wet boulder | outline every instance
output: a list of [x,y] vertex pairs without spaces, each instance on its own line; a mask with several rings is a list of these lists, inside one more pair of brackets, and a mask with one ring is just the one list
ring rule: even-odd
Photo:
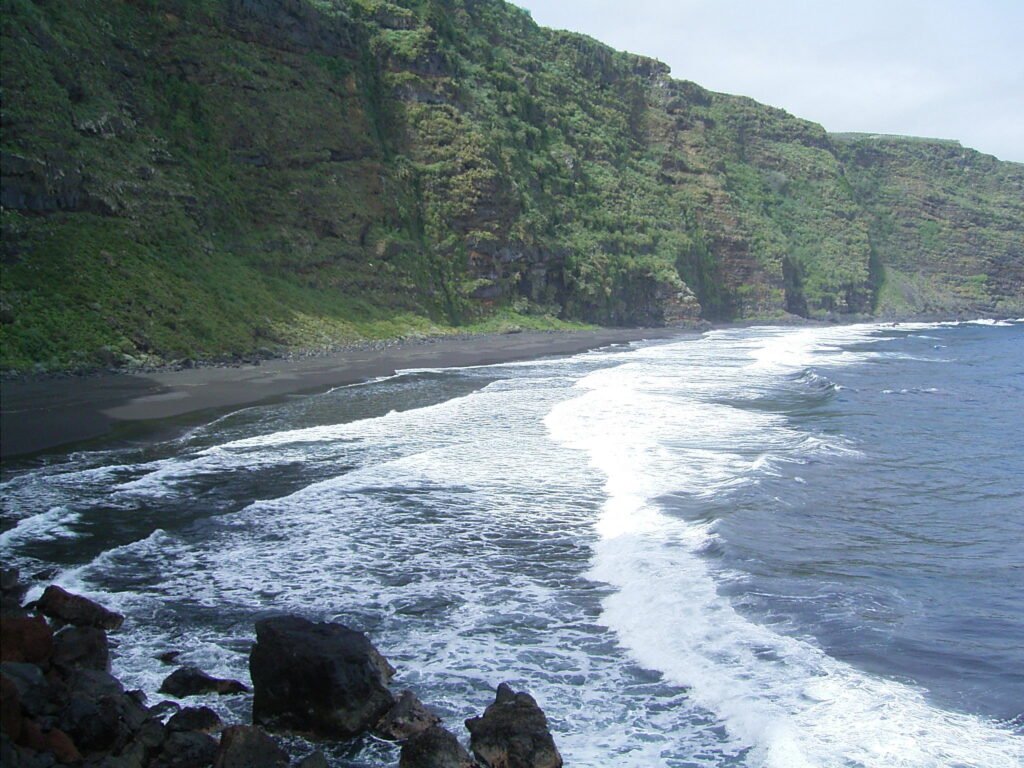
[[21,602],[28,587],[21,581],[18,569],[14,568],[0,568],[0,613],[7,614],[19,614],[23,613]]
[[275,740],[257,726],[231,726],[224,730],[214,762],[214,768],[289,768],[289,755],[278,745]]
[[62,623],[83,626],[90,626],[107,630],[118,630],[125,619],[122,615],[109,610],[88,598],[70,593],[56,585],[49,585],[37,602],[36,607],[40,612]]
[[465,723],[471,735],[470,747],[476,758],[489,768],[561,768],[563,763],[548,727],[545,715],[532,696],[524,692],[514,692],[506,682],[498,686],[495,700],[485,711],[483,716],[469,719]]
[[391,708],[380,720],[374,729],[375,733],[383,738],[396,741],[406,740],[415,734],[440,724],[440,718],[425,707],[411,691],[405,689]]
[[282,616],[261,620],[256,625],[257,638],[250,655],[250,671],[254,688],[253,721],[272,729],[285,729],[331,738],[349,738],[372,728],[391,707],[394,699],[387,686],[394,670],[363,634],[338,623],[315,623],[296,616]]
[[166,678],[161,685],[159,692],[181,698],[190,696],[214,693],[222,695],[248,692],[248,688],[240,682],[235,680],[216,678],[209,675],[195,667],[188,666],[177,669]]
[[218,753],[218,741],[208,734],[185,731],[168,734],[159,753],[151,763],[152,768],[209,768]]
[[43,664],[48,662],[53,652],[54,640],[52,631],[43,616],[6,615],[0,623],[0,660],[7,662],[26,662],[36,664]]
[[211,708],[205,707],[185,707],[170,717],[166,724],[166,728],[170,731],[196,731],[211,733],[221,730],[223,726],[222,720]]
[[69,626],[59,631],[54,637],[53,664],[64,668],[83,667],[108,672],[110,671],[110,659],[109,642],[106,634],[103,630],[90,626]]
[[403,745],[400,755],[399,768],[476,768],[476,764],[455,736],[444,728],[434,725],[414,735]]

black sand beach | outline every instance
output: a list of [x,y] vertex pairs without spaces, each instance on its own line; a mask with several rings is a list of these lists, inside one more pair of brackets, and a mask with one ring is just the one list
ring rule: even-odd
[[316,357],[268,360],[259,365],[219,366],[129,374],[112,374],[31,381],[5,381],[0,390],[0,455],[7,457],[29,454],[102,437],[124,425],[155,426],[160,420],[251,405],[287,395],[318,391],[392,374],[397,370],[426,367],[451,367],[492,364],[553,355],[572,354],[615,343],[676,336],[688,332],[677,329],[643,329],[633,328],[562,332],[527,332],[512,334],[445,337],[404,342],[380,349],[353,349]]

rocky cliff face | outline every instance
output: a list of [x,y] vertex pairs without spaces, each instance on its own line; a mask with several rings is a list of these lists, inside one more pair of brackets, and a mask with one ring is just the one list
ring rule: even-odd
[[586,37],[538,28],[526,13],[499,0],[222,0],[112,3],[3,0],[2,123],[3,280],[0,316],[5,368],[107,364],[138,356],[180,357],[332,343],[343,339],[477,323],[496,313],[524,324],[574,319],[611,324],[686,324],[697,320],[921,312],[1020,312],[1024,306],[1024,169],[950,144],[829,134],[780,110],[673,79],[661,63],[616,51]]

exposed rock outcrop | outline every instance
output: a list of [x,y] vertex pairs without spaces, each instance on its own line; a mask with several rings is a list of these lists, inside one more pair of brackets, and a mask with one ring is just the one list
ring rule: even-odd
[[262,620],[256,623],[256,642],[250,654],[250,671],[254,688],[253,717],[255,722],[271,729],[296,731],[331,738],[348,738],[372,728],[393,705],[394,697],[387,687],[394,670],[364,635],[341,624],[315,623],[296,616],[282,616]]
[[531,695],[525,692],[516,692],[505,682],[498,686],[495,700],[480,717],[468,719],[465,724],[471,735],[470,747],[476,757],[488,768],[561,768],[563,762],[549,730],[546,717]]
[[214,768],[287,768],[289,761],[288,754],[268,735],[261,729],[255,726],[240,725],[227,727],[222,734],[219,748],[214,761]]
[[476,764],[465,749],[453,734],[439,726],[433,726],[414,735],[403,745],[400,755],[399,768],[476,768]]
[[65,624],[94,627],[106,630],[118,630],[125,619],[122,615],[109,610],[83,596],[71,594],[57,585],[51,585],[46,588],[37,604],[37,610],[43,614]]
[[236,680],[217,678],[209,675],[196,667],[186,666],[176,670],[164,680],[159,691],[180,698],[211,693],[226,695],[248,692],[248,687]]
[[441,721],[439,717],[432,712],[409,690],[403,690],[394,704],[376,725],[374,731],[383,738],[398,741],[404,740],[433,726],[440,725]]

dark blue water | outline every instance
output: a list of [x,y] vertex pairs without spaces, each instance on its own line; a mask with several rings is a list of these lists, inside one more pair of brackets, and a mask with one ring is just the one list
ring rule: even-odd
[[[390,379],[240,411],[167,441],[51,456],[3,468],[0,555],[29,573],[56,568],[56,580],[126,613],[114,667],[128,684],[155,694],[168,670],[153,657],[172,648],[211,673],[245,679],[255,618],[283,610],[365,629],[398,669],[398,685],[412,688],[461,734],[461,719],[481,712],[503,679],[533,692],[544,708],[568,766],[651,768],[827,767],[1016,768],[1024,763],[1024,406],[1024,323],[1019,323],[735,329],[554,360],[454,370],[405,372]],[[397,763],[397,747],[370,739],[329,749],[333,765],[365,768]],[[205,700],[236,721],[250,715],[245,696]]]
[[[890,339],[870,361],[822,372],[841,388],[787,404],[767,395],[763,407],[781,409],[799,429],[842,436],[858,453],[788,468],[733,500],[735,507],[721,517],[721,560],[725,566],[746,572],[749,578],[725,592],[753,615],[807,629],[827,653],[873,673],[888,675],[923,686],[938,705],[1019,722],[1024,708],[1024,326],[1004,327],[964,325],[911,331],[885,330],[878,335]],[[878,344],[847,346],[854,352],[878,352]]]

